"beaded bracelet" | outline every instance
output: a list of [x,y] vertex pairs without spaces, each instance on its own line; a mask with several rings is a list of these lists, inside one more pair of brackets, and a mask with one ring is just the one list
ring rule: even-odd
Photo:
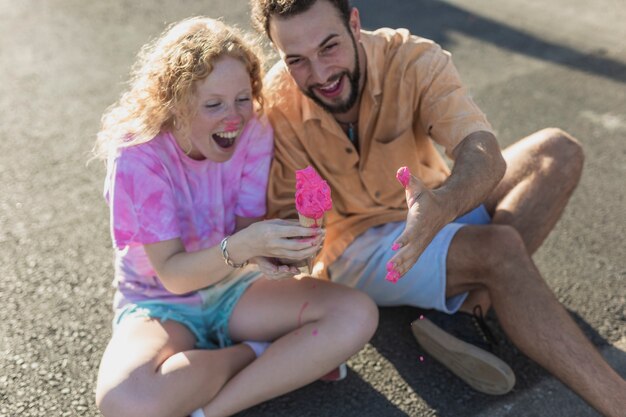
[[236,268],[242,268],[249,264],[247,260],[242,263],[238,264],[234,262],[231,260],[227,250],[227,241],[230,236],[227,236],[221,241],[220,246],[225,263],[231,267]]

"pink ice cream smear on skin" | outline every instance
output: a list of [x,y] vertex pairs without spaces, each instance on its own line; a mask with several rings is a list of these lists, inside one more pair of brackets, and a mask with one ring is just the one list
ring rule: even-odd
[[395,265],[391,262],[388,262],[386,266],[387,272],[385,279],[390,282],[395,284],[399,280],[401,276],[399,272],[395,269]]
[[396,174],[396,178],[403,186],[405,188],[407,187],[410,181],[410,176],[411,174],[408,168],[409,167],[404,166],[400,168],[399,168]]
[[324,213],[332,208],[331,191],[326,181],[321,178],[314,168],[308,166],[307,168],[296,171],[296,186],[295,201],[297,212],[306,217],[313,219],[319,219],[323,217]]

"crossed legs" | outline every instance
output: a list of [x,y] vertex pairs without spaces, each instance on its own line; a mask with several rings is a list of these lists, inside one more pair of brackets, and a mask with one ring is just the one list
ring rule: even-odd
[[[492,217],[492,224],[511,226],[518,232],[526,248],[526,252],[532,256],[553,229],[563,212],[568,201],[579,182],[582,171],[584,158],[581,146],[576,140],[560,129],[548,127],[515,143],[502,152],[508,167],[504,177],[484,204]],[[476,290],[471,292],[461,310],[471,312],[473,307],[479,303],[486,312],[490,306],[488,294],[484,291]]]
[[309,279],[276,281],[258,280],[246,291],[236,306],[229,323],[232,340],[261,340],[274,342],[258,360],[246,344],[238,344],[228,348],[216,350],[194,350],[195,339],[187,328],[175,322],[136,318],[125,320],[116,331],[104,354],[100,367],[96,397],[98,405],[104,416],[124,417],[129,416],[182,417],[203,406],[206,417],[230,415],[264,401],[298,388],[316,380],[361,349],[373,334],[377,325],[378,309],[367,296],[354,290],[327,282]]
[[466,226],[458,232],[451,244],[447,259],[447,296],[470,291],[466,307],[476,302],[493,307],[503,328],[511,340],[519,349],[562,381],[599,411],[608,416],[618,416],[626,407],[626,383],[604,360],[560,304],[541,276],[531,258],[532,252],[536,250],[556,223],[579,179],[582,165],[582,153],[578,144],[561,130],[548,129],[531,136],[503,151],[508,165],[506,176],[486,205],[493,214],[493,224],[485,226]]

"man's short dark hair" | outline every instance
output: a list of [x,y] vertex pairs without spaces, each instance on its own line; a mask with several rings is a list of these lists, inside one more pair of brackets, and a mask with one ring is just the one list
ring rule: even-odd
[[284,18],[294,16],[307,11],[318,1],[326,1],[331,4],[336,8],[346,27],[348,27],[351,8],[349,0],[250,0],[251,7],[252,23],[259,32],[263,32],[271,39],[269,31],[270,19],[273,16]]

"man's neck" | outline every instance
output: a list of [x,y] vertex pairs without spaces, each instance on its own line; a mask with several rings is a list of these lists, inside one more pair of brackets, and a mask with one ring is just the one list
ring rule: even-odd
[[358,123],[358,116],[360,104],[360,99],[355,102],[353,107],[347,112],[339,114],[333,114],[333,116],[337,122],[341,125],[356,124]]

